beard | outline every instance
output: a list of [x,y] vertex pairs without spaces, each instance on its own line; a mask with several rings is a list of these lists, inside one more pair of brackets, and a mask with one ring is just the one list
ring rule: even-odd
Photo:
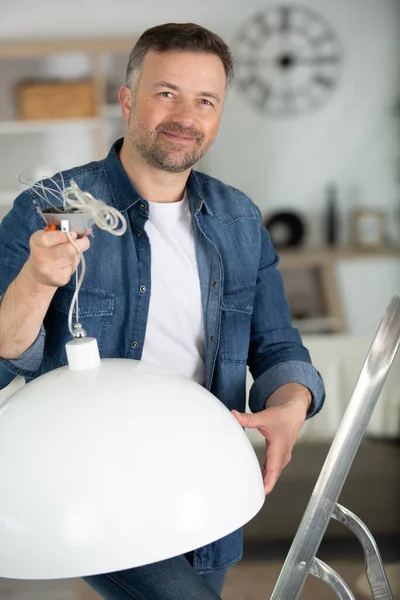
[[[190,168],[201,159],[211,145],[212,141],[207,142],[204,138],[204,134],[200,131],[193,127],[184,127],[180,122],[165,122],[159,125],[154,129],[150,129],[140,118],[140,117],[132,112],[129,120],[128,129],[128,138],[143,160],[148,164],[158,169],[172,173],[180,173]],[[187,145],[168,137],[163,134],[168,133],[177,134],[183,137],[191,138],[192,142]]]

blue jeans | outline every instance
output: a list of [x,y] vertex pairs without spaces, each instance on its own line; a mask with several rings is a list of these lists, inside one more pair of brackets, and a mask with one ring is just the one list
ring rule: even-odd
[[185,555],[141,567],[105,574],[86,577],[84,579],[100,596],[106,600],[220,600],[226,570],[224,569],[203,575],[198,574]]

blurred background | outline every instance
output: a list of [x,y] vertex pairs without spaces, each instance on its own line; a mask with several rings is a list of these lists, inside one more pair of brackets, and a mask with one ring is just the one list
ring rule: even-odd
[[[269,597],[354,386],[380,320],[393,295],[400,293],[400,3],[396,0],[218,0],[127,1],[62,0],[0,0],[0,217],[5,215],[26,181],[102,157],[124,130],[116,97],[124,78],[127,57],[138,36],[148,27],[170,21],[194,21],[219,33],[231,45],[237,64],[237,77],[228,99],[217,141],[197,168],[246,192],[259,207],[281,259],[280,265],[293,318],[326,384],[327,400],[324,410],[305,426],[292,460],[259,515],[245,527],[245,560],[228,573],[223,600],[252,600]],[[396,360],[339,500],[366,522],[377,539],[399,599],[400,508],[400,371]],[[331,524],[318,555],[339,570],[358,598],[371,598],[362,578],[363,560],[359,546],[340,524]],[[87,600],[96,596],[79,582],[12,582],[0,580],[0,599]],[[336,597],[329,589],[310,577],[302,597],[322,600]],[[262,462],[263,441],[258,434],[248,433]],[[1,397],[22,383],[17,380]]]

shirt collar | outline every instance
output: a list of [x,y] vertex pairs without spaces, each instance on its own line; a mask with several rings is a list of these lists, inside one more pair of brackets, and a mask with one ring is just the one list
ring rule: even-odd
[[[128,210],[132,206],[138,202],[146,201],[137,191],[130,180],[120,161],[119,155],[123,142],[123,138],[119,138],[112,146],[105,160],[105,167],[111,190],[112,200],[111,204],[120,211]],[[201,175],[191,170],[187,183],[188,198],[192,215],[196,213],[205,207],[206,211],[212,214],[211,210],[207,203],[201,188],[201,184],[199,180]]]
[[139,201],[143,201],[143,199],[134,187],[122,165],[119,156],[123,141],[123,138],[116,141],[112,146],[105,160],[105,167],[108,178],[112,196],[112,205],[119,210],[123,211],[128,209]]

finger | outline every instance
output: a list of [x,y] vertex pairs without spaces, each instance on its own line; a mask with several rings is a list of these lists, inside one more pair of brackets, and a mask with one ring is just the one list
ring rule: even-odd
[[266,452],[266,456],[264,472],[264,489],[266,494],[270,493],[275,486],[278,479],[285,465],[286,449],[277,439],[269,443]]
[[60,267],[58,270],[58,276],[62,275],[61,276],[66,278],[65,280],[67,283],[72,276],[75,270],[75,265],[65,265],[64,267]]
[[260,427],[265,426],[265,414],[263,419],[261,418],[259,413],[254,414],[252,413],[240,413],[236,410],[232,410],[232,413],[235,417],[242,427],[249,428],[256,428]]
[[39,267],[39,272],[44,276],[52,280],[57,280],[60,273],[66,274],[65,273],[69,272],[70,277],[76,269],[77,265],[77,256],[55,260],[43,262]]
[[269,445],[270,443],[268,439],[265,439],[265,449],[264,460],[262,469],[263,473],[263,475],[266,474],[266,468],[268,451]]
[[264,491],[266,495],[270,494],[274,488],[279,478],[281,472],[277,470],[275,471],[268,470],[265,472],[264,479]]
[[82,237],[77,239],[75,242],[76,246],[80,249],[81,252],[85,252],[88,248],[89,249],[91,243],[89,237],[85,235],[85,236]]
[[[52,247],[61,244],[65,244],[69,241],[67,235],[59,230],[53,231],[47,231],[41,230],[34,233],[31,237],[31,243],[38,246],[47,247]],[[74,232],[72,232],[71,235],[75,241],[78,235]]]
[[79,255],[76,255],[72,257],[68,257],[61,259],[57,260],[53,265],[54,272],[55,271],[62,270],[66,270],[70,269],[71,273],[75,270],[78,265],[80,261]]
[[69,257],[75,257],[79,254],[77,249],[78,247],[81,252],[85,252],[90,246],[90,241],[87,237],[74,240],[75,244],[67,243],[69,244],[60,244],[56,246],[49,248],[45,253],[47,253],[50,259],[59,259]]
[[78,255],[78,251],[72,244],[68,243],[69,244],[59,244],[55,246],[44,249],[37,248],[34,253],[35,257],[41,262],[54,263],[61,260],[70,259]]

